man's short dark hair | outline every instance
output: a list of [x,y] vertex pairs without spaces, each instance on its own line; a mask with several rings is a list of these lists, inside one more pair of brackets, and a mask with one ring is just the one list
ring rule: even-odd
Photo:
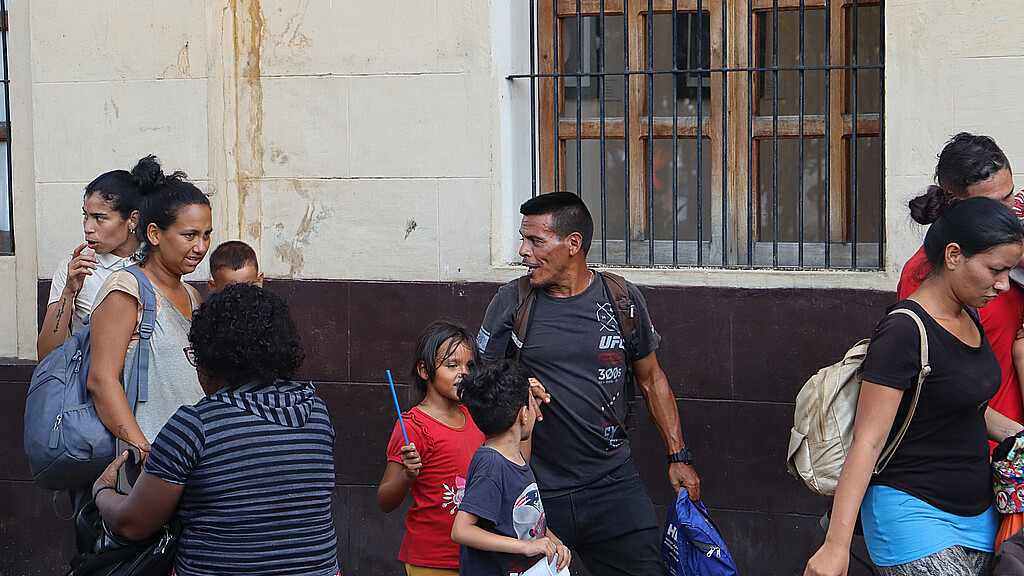
[[258,272],[259,268],[256,253],[247,243],[236,240],[233,240],[220,243],[210,256],[210,269],[211,275],[214,271],[226,268],[232,270],[238,270],[251,263]]
[[581,198],[570,192],[563,191],[538,195],[522,204],[520,210],[521,214],[525,216],[536,216],[551,215],[551,229],[562,240],[575,231],[582,236],[582,250],[585,257],[588,253],[593,239],[594,224],[593,219],[586,205]]
[[505,358],[478,364],[463,378],[458,387],[459,398],[469,411],[478,428],[489,438],[505,432],[513,426],[521,408],[528,404],[530,394],[528,377],[517,362]]

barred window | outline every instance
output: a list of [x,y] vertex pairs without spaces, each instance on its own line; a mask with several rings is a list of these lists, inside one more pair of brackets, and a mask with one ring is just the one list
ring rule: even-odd
[[589,260],[611,265],[873,270],[882,267],[884,254],[883,135],[883,3],[879,0],[531,0],[533,57],[530,74],[510,76],[513,82],[530,82],[533,135],[533,194],[570,189],[585,198],[598,226]]

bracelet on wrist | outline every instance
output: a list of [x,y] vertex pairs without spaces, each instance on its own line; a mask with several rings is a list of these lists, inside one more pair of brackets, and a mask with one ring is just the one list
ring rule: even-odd
[[101,492],[105,490],[113,490],[119,494],[127,496],[127,494],[117,489],[115,486],[106,485],[100,487],[94,491],[93,496],[93,500],[95,500],[99,494]]

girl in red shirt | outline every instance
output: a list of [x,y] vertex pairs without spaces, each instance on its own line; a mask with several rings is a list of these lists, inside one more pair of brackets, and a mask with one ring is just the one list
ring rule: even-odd
[[405,534],[398,558],[404,562],[408,576],[433,575],[458,576],[458,545],[451,540],[452,524],[464,491],[469,464],[475,451],[485,440],[465,408],[458,403],[457,386],[476,360],[473,339],[467,328],[440,320],[431,324],[422,332],[418,340],[412,368],[412,379],[423,399],[417,406],[403,414],[408,446],[397,421],[387,449],[387,465],[377,493],[379,507],[386,513],[398,508],[410,490],[415,500],[407,513]]

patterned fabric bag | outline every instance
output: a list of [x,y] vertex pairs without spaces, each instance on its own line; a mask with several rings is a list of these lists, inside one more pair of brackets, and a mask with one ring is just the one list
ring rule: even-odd
[[992,470],[993,474],[993,488],[998,511],[1003,514],[1012,514],[1024,511],[1024,436],[1020,434],[1003,441],[993,452]]

